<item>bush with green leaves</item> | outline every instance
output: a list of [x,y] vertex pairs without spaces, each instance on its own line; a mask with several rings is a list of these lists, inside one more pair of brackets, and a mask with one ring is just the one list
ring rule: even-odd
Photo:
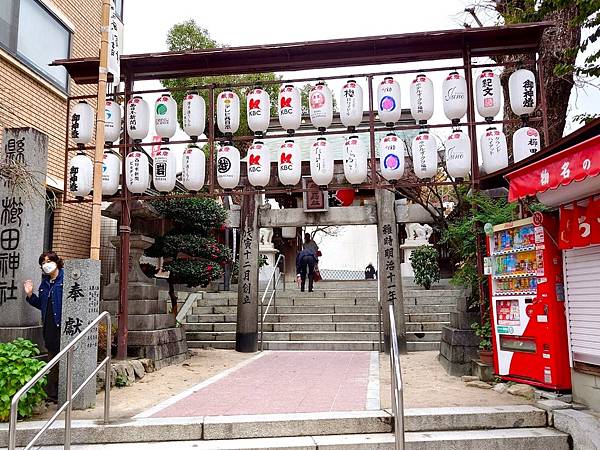
[[[40,352],[37,346],[29,340],[20,338],[8,343],[0,343],[0,423],[9,421],[11,402],[13,396],[45,366],[45,362],[35,358]],[[35,408],[42,404],[47,395],[43,389],[47,382],[45,376],[31,388],[19,401],[18,412],[19,418],[28,418],[32,416]]]
[[485,319],[482,325],[476,322],[471,324],[471,327],[474,331],[476,335],[480,338],[479,349],[483,351],[488,351],[492,350],[491,331],[491,324],[489,318]]
[[430,289],[432,284],[440,281],[439,253],[433,246],[424,245],[415,249],[410,256],[410,260],[414,273],[414,280],[416,284],[425,288],[426,289]]

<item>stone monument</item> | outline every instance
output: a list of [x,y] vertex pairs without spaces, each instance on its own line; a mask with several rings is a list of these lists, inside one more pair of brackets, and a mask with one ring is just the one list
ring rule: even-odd
[[[187,359],[187,343],[183,327],[176,327],[175,318],[167,312],[167,303],[163,300],[159,300],[159,292],[155,279],[148,278],[140,268],[140,259],[143,255],[145,250],[154,243],[154,239],[140,234],[131,234],[130,239],[129,277],[128,284],[128,356],[153,359],[157,369],[168,365],[175,364]],[[119,313],[119,281],[117,275],[108,286],[104,288],[102,307],[117,318]],[[119,253],[120,245],[120,237],[115,237],[111,241]]]
[[276,260],[276,256],[279,252],[274,246],[272,242],[273,230],[270,228],[261,228],[260,231],[259,254],[261,259],[266,258],[267,264],[259,268],[259,283],[262,285],[266,285],[273,272],[273,268],[275,267]]
[[[101,260],[82,259],[80,260],[66,260],[64,267],[63,298],[61,332],[61,349],[77,337],[99,315]],[[98,345],[98,332],[91,331],[80,343],[76,344],[73,356],[73,393],[80,387],[85,380],[97,367]],[[73,409],[87,409],[95,406],[96,390],[96,380],[94,377],[73,402]],[[63,405],[66,400],[66,381],[67,373],[66,356],[60,361],[59,390],[59,404]]]
[[20,337],[31,340],[43,349],[43,342],[40,312],[26,302],[23,287],[23,280],[33,279],[35,290],[41,279],[41,272],[37,259],[43,250],[44,229],[46,205],[46,179],[48,139],[46,135],[32,128],[4,129],[3,151],[0,161],[5,167],[5,174],[24,169],[31,178],[18,180],[9,176],[0,179],[0,198],[2,210],[0,214],[0,342],[8,342]]
[[410,256],[415,249],[424,245],[431,246],[429,240],[433,232],[432,227],[426,224],[422,225],[417,223],[406,223],[407,238],[404,243],[399,247],[402,249],[404,257],[404,263],[401,264],[401,269],[402,277],[406,278],[409,277],[414,277],[414,272],[410,260]]

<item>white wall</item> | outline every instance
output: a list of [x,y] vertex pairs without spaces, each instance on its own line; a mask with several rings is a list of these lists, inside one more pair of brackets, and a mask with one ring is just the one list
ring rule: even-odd
[[[362,226],[345,226],[339,227],[339,232],[338,236],[326,236],[320,233],[316,236],[316,241],[322,253],[319,262],[319,269],[333,269],[364,270],[370,261],[377,269],[377,229],[376,225],[364,225]],[[311,227],[308,227],[308,231],[311,231]]]

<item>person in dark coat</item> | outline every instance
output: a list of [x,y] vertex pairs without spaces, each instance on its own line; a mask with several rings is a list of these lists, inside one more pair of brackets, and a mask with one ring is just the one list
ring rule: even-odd
[[365,279],[376,279],[377,276],[377,272],[372,263],[369,263],[366,268],[365,271]]
[[318,261],[316,255],[313,251],[308,249],[304,249],[298,253],[296,260],[297,273],[301,280],[301,292],[305,292],[305,284],[307,276],[309,281],[308,288],[308,292],[313,292],[313,288],[315,271],[315,267]]
[[[39,263],[43,273],[37,296],[33,291],[33,283],[31,279],[24,282],[24,288],[27,302],[34,307],[41,311],[44,343],[48,352],[48,362],[60,352],[60,337],[63,291],[63,260],[54,252],[50,251],[42,253],[39,258]],[[58,387],[58,363],[50,371],[46,388],[48,398],[52,401],[57,401]]]

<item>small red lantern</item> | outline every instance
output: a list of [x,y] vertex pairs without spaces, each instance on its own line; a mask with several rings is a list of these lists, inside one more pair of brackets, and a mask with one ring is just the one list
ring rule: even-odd
[[340,201],[342,206],[351,206],[355,198],[355,193],[354,189],[341,189],[336,192],[336,198]]

